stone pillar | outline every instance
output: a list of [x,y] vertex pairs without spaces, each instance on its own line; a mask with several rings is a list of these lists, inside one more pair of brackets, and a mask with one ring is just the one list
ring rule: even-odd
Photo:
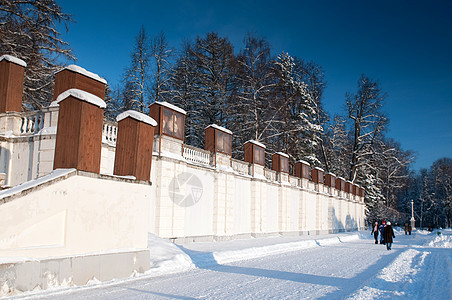
[[278,172],[279,180],[281,182],[289,182],[289,156],[286,154],[281,152],[277,152],[272,155],[272,170]]
[[22,112],[22,101],[24,77],[25,67],[27,66],[24,61],[12,56],[8,55],[4,55],[0,57],[0,113],[11,112]]
[[99,173],[100,169],[102,134],[103,116],[103,110],[106,106],[105,102],[98,97],[87,92],[76,89],[71,89],[58,96],[56,101],[52,102],[51,106],[55,106],[59,105],[58,123],[56,141],[54,161],[54,169],[61,168],[75,168],[79,170],[96,173]]
[[86,70],[78,66],[74,65],[70,65],[55,74],[55,83],[53,101],[55,101],[59,95],[67,90],[72,89],[77,89],[85,91],[98,97],[104,100],[105,96],[105,87],[107,83],[106,80],[93,73]]
[[345,189],[345,179],[341,177],[337,177],[336,180],[335,185],[338,192],[338,196],[343,197],[343,192]]
[[309,163],[308,163],[304,161],[300,160],[295,163],[295,168],[294,166],[295,172],[295,176],[301,178],[301,187],[307,187],[308,185],[308,181],[310,180],[311,172]]
[[127,176],[133,176],[138,180],[150,181],[152,157],[154,136],[154,129],[157,125],[156,121],[150,117],[141,113],[130,110],[117,115],[118,131],[116,147],[114,170],[114,175]]
[[332,173],[328,173],[326,174],[325,175],[325,183],[328,188],[329,194],[333,195],[334,194],[336,175]]
[[352,187],[353,183],[347,180],[345,183],[345,188],[344,190],[346,194],[347,199],[350,199],[351,197]]
[[215,166],[220,165],[231,167],[232,147],[232,132],[224,127],[219,126],[214,124],[208,126],[205,130],[205,149],[213,153],[214,153],[214,160]]
[[149,116],[159,123],[155,129],[155,143],[154,147],[158,150],[159,155],[163,152],[168,152],[183,156],[182,155],[185,133],[185,118],[186,112],[182,109],[176,106],[166,102],[155,102],[150,105],[150,109]]
[[266,146],[259,142],[252,140],[250,140],[244,143],[244,161],[251,164],[251,175],[255,177],[259,177],[260,178],[265,179],[265,152]]

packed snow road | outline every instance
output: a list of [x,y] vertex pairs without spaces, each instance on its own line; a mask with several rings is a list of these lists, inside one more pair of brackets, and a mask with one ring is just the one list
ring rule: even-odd
[[[300,244],[293,241],[285,246],[267,245],[252,249],[244,241],[242,251],[224,251],[222,256],[205,251],[209,244],[192,244],[180,248],[190,255],[190,260],[196,267],[180,273],[163,275],[156,277],[150,274],[135,278],[84,287],[72,287],[21,296],[17,298],[51,299],[290,299],[452,299],[452,231],[443,231],[441,235],[416,232],[411,236],[398,232],[392,250],[388,251],[384,245],[375,245],[370,235],[361,233],[361,238],[333,238],[319,239],[309,244]],[[276,254],[263,256],[258,249],[272,250]],[[245,257],[256,257],[252,259],[237,261],[237,253],[241,253]],[[222,248],[222,243],[210,244],[217,248]],[[288,251],[287,245],[299,250]],[[183,265],[183,259],[179,256],[178,260]]]

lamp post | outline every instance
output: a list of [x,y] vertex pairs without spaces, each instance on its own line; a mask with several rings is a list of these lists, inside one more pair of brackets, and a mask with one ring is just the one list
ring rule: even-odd
[[415,228],[415,224],[414,211],[414,202],[412,199],[411,203],[412,209],[412,216],[410,221],[411,223],[412,230],[416,229]]

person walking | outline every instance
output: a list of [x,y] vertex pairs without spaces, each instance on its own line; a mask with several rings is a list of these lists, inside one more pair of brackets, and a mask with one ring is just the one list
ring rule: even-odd
[[379,227],[380,239],[380,244],[384,244],[384,238],[383,234],[385,226],[385,221],[382,221],[382,223]]
[[378,244],[378,239],[379,231],[378,222],[375,222],[374,226],[372,228],[371,236],[372,234],[374,235],[375,243],[376,244]]
[[393,238],[395,238],[394,232],[390,222],[388,221],[384,229],[383,234],[384,235],[383,237],[386,244],[387,250],[391,250],[392,245],[393,241]]

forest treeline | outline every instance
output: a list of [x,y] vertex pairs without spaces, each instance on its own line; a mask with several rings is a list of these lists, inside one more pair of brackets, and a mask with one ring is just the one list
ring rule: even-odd
[[[394,222],[407,222],[411,216],[411,200],[414,200],[415,216],[423,225],[450,226],[452,202],[452,161],[448,158],[440,159],[429,168],[418,173],[412,171],[409,166],[414,160],[413,152],[404,150],[399,143],[386,135],[389,120],[383,111],[386,95],[377,81],[365,75],[358,76],[356,90],[346,94],[343,99],[345,110],[341,115],[330,116],[322,107],[323,93],[327,86],[323,68],[315,63],[285,52],[272,53],[270,43],[264,38],[250,34],[246,35],[240,48],[235,50],[229,39],[214,32],[198,37],[193,41],[186,41],[176,48],[169,44],[163,32],[151,37],[142,26],[131,44],[130,64],[126,67],[120,83],[106,88],[106,118],[113,119],[120,112],[130,109],[148,113],[150,104],[156,101],[166,101],[187,110],[185,143],[204,148],[204,129],[211,124],[224,126],[233,132],[233,157],[243,159],[243,144],[250,138],[266,144],[266,159],[269,167],[271,154],[280,151],[289,154],[292,167],[297,160],[304,160],[315,166],[363,186],[366,192],[367,217],[369,221],[388,219]],[[37,1],[1,0],[0,5],[0,53],[13,55],[27,61],[24,89],[24,110],[34,110],[47,106],[52,97],[54,73],[62,67],[58,62],[62,58],[75,59],[68,44],[62,39],[57,24],[63,24],[68,28],[72,19],[53,0]]]

